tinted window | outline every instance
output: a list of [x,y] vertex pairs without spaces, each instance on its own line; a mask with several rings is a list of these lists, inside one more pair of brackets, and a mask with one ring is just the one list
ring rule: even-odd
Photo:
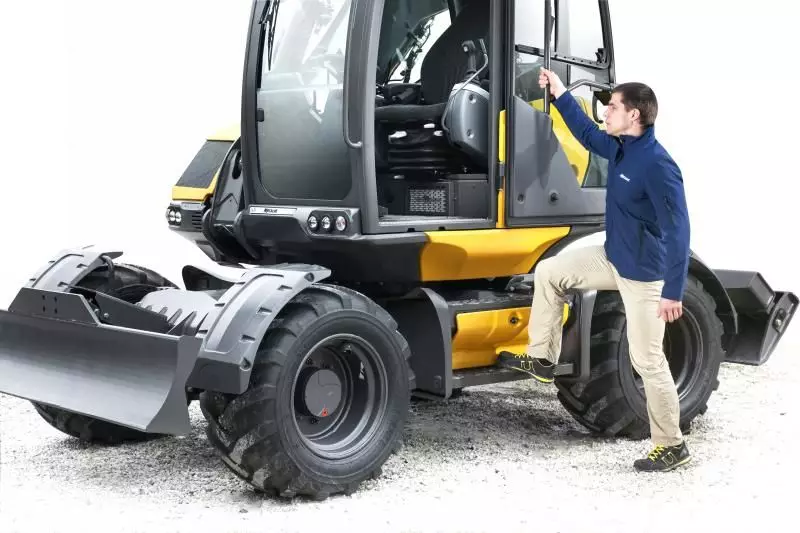
[[338,200],[344,198],[351,188],[351,169],[348,149],[343,136],[342,94],[350,0],[283,0],[272,4],[279,6],[272,14],[273,45],[264,47],[261,85],[258,95],[258,107],[264,111],[264,121],[259,123],[259,163],[263,182],[270,195],[283,198]]

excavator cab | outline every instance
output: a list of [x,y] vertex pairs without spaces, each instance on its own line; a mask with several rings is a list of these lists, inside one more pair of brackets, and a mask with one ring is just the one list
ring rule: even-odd
[[[605,199],[605,162],[579,145],[537,84],[540,65],[557,70],[589,114],[597,119],[596,107],[606,100],[614,82],[614,59],[608,2],[589,2],[579,10],[563,1],[407,0],[274,0],[254,2],[244,76],[240,142],[235,149],[242,175],[232,192],[221,171],[217,197],[203,225],[206,240],[216,246],[215,258],[250,262],[321,261],[352,281],[374,280],[416,283],[430,278],[421,273],[420,242],[452,230],[528,229],[528,246],[533,250],[546,245],[559,232],[572,227],[574,235],[601,230]],[[499,260],[497,269],[462,266],[463,274],[450,269],[438,278],[509,276],[508,265]],[[233,197],[238,210],[221,216],[216,206]],[[463,259],[468,264],[480,255],[467,251]],[[376,256],[368,252],[378,247],[386,252]]]

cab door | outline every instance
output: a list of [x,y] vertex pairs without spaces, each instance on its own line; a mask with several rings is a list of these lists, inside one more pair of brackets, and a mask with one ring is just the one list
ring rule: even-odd
[[[569,130],[554,105],[544,102],[544,93],[538,82],[540,67],[550,68],[559,76],[597,127],[602,127],[593,117],[603,115],[595,89],[609,86],[613,80],[613,52],[607,1],[569,3],[565,0],[515,0],[507,4],[514,12],[509,18],[508,32],[513,38],[513,58],[507,73],[506,155],[505,208],[507,226],[598,225],[604,222],[607,176],[607,160],[588,151]],[[552,27],[547,47],[545,43],[545,20],[549,13]]]

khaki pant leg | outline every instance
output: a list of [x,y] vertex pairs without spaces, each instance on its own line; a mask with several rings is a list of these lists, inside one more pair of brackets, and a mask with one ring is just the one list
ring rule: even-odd
[[566,292],[573,289],[586,290],[616,290],[616,281],[614,269],[608,260],[603,245],[575,249],[541,261],[534,270],[534,292],[528,328],[528,344],[527,353],[532,357],[546,359],[553,363],[557,363],[561,351],[563,310]]
[[665,322],[657,316],[663,281],[643,282],[628,280],[617,275],[617,284],[626,310],[627,334],[631,362],[635,370],[643,379],[652,439],[654,445],[670,446],[680,444],[683,439],[679,426],[679,402],[676,387],[663,350]]

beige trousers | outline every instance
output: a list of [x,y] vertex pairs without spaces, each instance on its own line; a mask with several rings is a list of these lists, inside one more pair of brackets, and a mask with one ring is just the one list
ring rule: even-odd
[[528,355],[556,363],[561,352],[563,308],[565,291],[572,289],[585,290],[618,290],[625,308],[630,359],[635,370],[643,379],[652,440],[655,445],[671,446],[681,443],[683,439],[679,426],[679,404],[676,387],[663,351],[665,322],[657,316],[664,281],[642,282],[622,278],[607,258],[603,245],[598,245],[573,250],[544,260],[536,266],[534,273],[534,293],[528,330],[529,336]]

